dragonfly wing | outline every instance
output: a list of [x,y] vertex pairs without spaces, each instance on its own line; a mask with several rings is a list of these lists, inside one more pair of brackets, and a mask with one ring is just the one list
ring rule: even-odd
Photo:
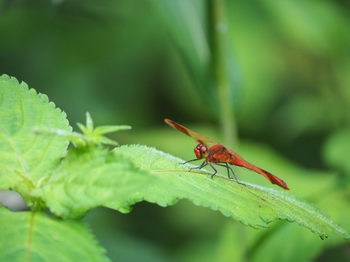
[[170,126],[174,128],[191,137],[197,141],[197,143],[204,144],[208,146],[210,145],[219,144],[216,141],[204,135],[198,133],[194,131],[189,129],[182,125],[177,123],[176,122],[169,119],[165,119],[165,122]]

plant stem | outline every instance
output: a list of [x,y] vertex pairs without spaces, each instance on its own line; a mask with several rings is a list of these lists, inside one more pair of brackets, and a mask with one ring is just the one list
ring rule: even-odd
[[208,0],[207,3],[209,16],[209,38],[212,55],[212,70],[215,80],[218,95],[219,113],[219,121],[225,142],[229,147],[233,147],[237,145],[237,130],[231,97],[231,87],[229,62],[228,43],[227,34],[228,36],[228,25],[225,10],[226,12],[225,0]]

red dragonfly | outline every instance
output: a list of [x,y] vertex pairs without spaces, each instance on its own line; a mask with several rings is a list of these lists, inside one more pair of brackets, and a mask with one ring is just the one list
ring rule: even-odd
[[213,178],[217,172],[217,171],[213,164],[221,166],[227,168],[228,176],[231,180],[230,174],[230,170],[234,176],[235,180],[239,183],[232,169],[228,164],[243,167],[256,172],[262,175],[272,183],[277,185],[289,191],[289,188],[285,182],[281,179],[262,169],[248,162],[235,152],[225,147],[214,140],[208,137],[191,130],[169,119],[165,119],[165,122],[172,127],[193,138],[197,141],[198,145],[194,148],[194,152],[197,158],[192,160],[187,161],[183,164],[190,162],[198,160],[205,158],[204,162],[198,167],[193,169],[201,169],[208,165],[213,168],[214,172],[211,176]]

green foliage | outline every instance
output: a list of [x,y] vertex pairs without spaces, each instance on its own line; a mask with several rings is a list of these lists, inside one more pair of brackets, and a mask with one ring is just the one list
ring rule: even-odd
[[0,80],[1,87],[0,100],[1,105],[0,116],[1,121],[0,144],[1,156],[0,161],[1,171],[0,183],[2,189],[12,189],[20,192],[24,198],[26,198],[29,205],[32,200],[29,196],[30,190],[37,186],[42,178],[48,175],[48,172],[57,165],[59,159],[65,155],[69,141],[59,136],[54,136],[38,137],[33,131],[33,127],[37,125],[59,128],[67,131],[71,130],[65,115],[62,111],[56,108],[54,103],[48,101],[48,96],[41,94],[37,94],[33,88],[29,90],[25,83],[19,84],[16,79],[3,75]]
[[178,198],[191,200],[194,204],[212,208],[212,209],[221,211],[225,216],[230,216],[244,224],[257,228],[267,228],[269,223],[278,219],[284,219],[292,222],[296,222],[301,225],[309,228],[323,239],[328,236],[328,230],[336,233],[346,239],[350,239],[350,235],[323,215],[311,205],[307,203],[303,200],[297,199],[288,193],[280,190],[269,189],[246,183],[244,186],[232,181],[225,177],[217,176],[211,180],[211,173],[195,172],[188,172],[188,169],[180,164],[183,160],[172,157],[154,149],[142,146],[123,146],[113,150],[114,153],[121,156],[131,158],[133,163],[142,170],[148,171],[156,175],[158,179],[155,184],[149,188],[146,185],[141,192],[136,192],[140,195],[147,201],[156,203],[162,206],[166,206],[175,202]]
[[86,225],[77,221],[61,220],[48,216],[41,212],[12,212],[3,207],[0,207],[0,222],[1,226],[0,241],[0,260],[3,261],[111,261],[104,255],[105,251],[98,244]]
[[48,128],[43,126],[35,128],[36,133],[45,133],[54,134],[63,137],[72,142],[75,146],[82,147],[90,145],[96,145],[103,144],[112,145],[116,146],[118,143],[104,136],[104,134],[110,133],[122,130],[127,130],[132,128],[129,126],[102,126],[95,128],[94,127],[93,121],[89,113],[86,113],[86,127],[80,123],[76,123],[81,130],[83,134],[75,132],[72,132],[56,128]]
[[[44,95],[38,94],[24,83],[19,84],[16,79],[3,75],[0,79],[0,131],[0,150],[1,154],[0,189],[4,190],[9,189],[19,192],[24,198],[31,211],[14,213],[4,208],[0,208],[2,229],[0,233],[0,257],[4,260],[46,260],[52,255],[48,250],[64,250],[58,260],[72,261],[81,260],[101,261],[107,259],[91,234],[79,220],[90,210],[99,206],[104,206],[125,213],[130,212],[133,205],[144,200],[164,207],[175,204],[180,199],[188,199],[196,205],[211,208],[254,228],[267,228],[269,223],[276,220],[287,220],[308,228],[322,238],[326,238],[331,231],[345,239],[350,239],[350,235],[312,206],[284,191],[264,188],[247,183],[242,185],[219,175],[211,179],[210,174],[204,171],[189,171],[188,167],[181,164],[182,160],[147,146],[134,145],[117,147],[110,151],[103,147],[103,143],[114,144],[102,134],[129,128],[125,126],[107,126],[94,128],[91,117],[88,113],[86,126],[79,124],[83,134],[72,132],[65,115]],[[42,211],[49,208],[55,217],[44,215]],[[75,146],[67,149],[69,138]],[[57,220],[62,218],[70,220]]]
[[[43,199],[49,199],[57,212],[67,217],[81,217],[91,208],[83,220],[96,219],[89,222],[98,240],[108,251],[108,257],[116,262],[127,256],[127,261],[169,261],[170,256],[178,261],[349,261],[350,243],[332,235],[325,241],[320,241],[309,229],[281,220],[269,224],[270,230],[255,230],[208,208],[198,207],[186,199],[167,209],[143,201],[135,205],[132,212],[126,215],[114,210],[128,212],[130,203],[139,202],[137,193],[132,201],[115,200],[106,203],[114,209],[92,207],[104,200],[103,196],[91,197],[89,181],[95,178],[90,171],[86,173],[89,182],[80,175],[69,172],[70,159],[77,159],[84,170],[89,171],[89,165],[80,160],[80,154],[110,166],[108,152],[102,149],[82,150],[82,146],[93,148],[101,142],[115,146],[114,139],[122,143],[138,143],[152,146],[187,160],[193,158],[191,140],[161,124],[164,117],[170,117],[218,140],[251,162],[260,166],[285,180],[291,188],[290,193],[311,203],[350,232],[350,167],[348,159],[350,152],[350,73],[349,45],[350,7],[347,1],[254,1],[188,0],[102,1],[33,1],[1,1],[0,30],[2,38],[0,42],[1,71],[24,79],[39,92],[44,93],[69,115],[69,121],[74,128],[87,111],[91,112],[98,127],[102,123],[127,123],[134,127],[133,131],[109,135],[110,141],[102,134],[89,135],[71,131],[67,124],[50,126],[39,123],[20,135],[11,137],[19,149],[28,153],[19,158],[21,151],[13,154],[7,140],[0,152],[0,172],[1,186],[20,192],[34,212],[49,206]],[[75,194],[58,189],[58,177],[64,177],[65,169],[84,190],[81,196],[88,205],[84,207]],[[239,179],[275,188],[261,176],[233,167]],[[217,72],[230,81],[230,94],[218,95]],[[19,146],[21,138],[28,146],[33,139],[45,146],[41,147],[43,161],[27,147]],[[220,46],[228,48],[221,56],[212,48],[219,38],[211,30],[226,34],[226,42]],[[125,159],[118,162],[118,168],[127,174],[140,174],[140,169],[125,169],[131,162]],[[228,69],[215,70],[212,62],[229,61]],[[213,5],[225,3],[218,19],[213,16]],[[66,150],[57,140],[70,141],[79,148]],[[57,149],[44,151],[48,139],[54,139]],[[234,107],[234,117],[225,115],[221,109]],[[5,125],[16,123],[14,110]],[[68,157],[61,162],[54,154],[60,152]],[[71,196],[74,200],[70,210],[64,208]],[[2,196],[8,193],[0,191],[0,202],[12,200]],[[163,255],[161,259],[150,258],[149,253]],[[236,144],[229,140],[235,137],[235,125],[238,133]],[[182,166],[174,165],[174,174],[182,170]],[[223,180],[231,184],[222,177],[215,177],[212,183]],[[111,189],[102,183],[101,187],[111,194]],[[205,173],[193,172],[192,175],[206,177]],[[54,174],[56,178],[52,185],[47,182]],[[97,161],[92,161],[90,167],[96,170]],[[1,106],[0,123],[5,120]],[[58,121],[59,117],[45,120]],[[58,160],[54,165],[50,158]],[[44,176],[39,169],[48,173]]]

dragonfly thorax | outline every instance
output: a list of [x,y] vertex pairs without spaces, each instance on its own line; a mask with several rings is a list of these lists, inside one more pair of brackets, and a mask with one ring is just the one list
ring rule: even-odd
[[194,152],[197,158],[200,159],[204,158],[208,156],[208,148],[207,146],[202,144],[198,144],[194,149]]

